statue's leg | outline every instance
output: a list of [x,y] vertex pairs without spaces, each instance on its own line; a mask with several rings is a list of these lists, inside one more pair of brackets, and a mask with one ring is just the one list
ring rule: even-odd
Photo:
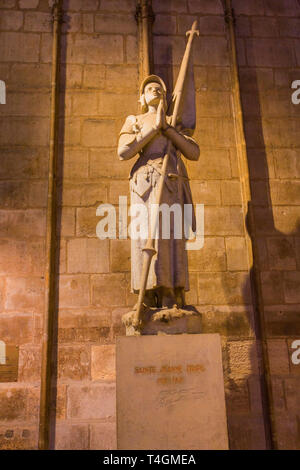
[[176,303],[179,308],[183,308],[185,305],[185,295],[184,288],[182,287],[177,287],[174,289],[176,298]]
[[156,289],[148,289],[150,290],[146,290],[143,303],[148,307],[151,307],[156,308],[157,306],[157,298]]
[[173,308],[174,305],[176,305],[176,298],[175,294],[174,289],[171,288],[161,287],[161,294],[162,298],[161,303],[162,303],[162,307]]

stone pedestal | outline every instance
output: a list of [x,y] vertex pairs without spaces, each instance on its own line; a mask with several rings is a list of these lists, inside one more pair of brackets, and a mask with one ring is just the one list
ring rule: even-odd
[[162,334],[154,336],[117,337],[116,359],[117,363],[117,435],[118,449],[163,449],[167,450],[198,449],[228,449],[227,425],[220,337],[218,334],[198,334],[166,335]]

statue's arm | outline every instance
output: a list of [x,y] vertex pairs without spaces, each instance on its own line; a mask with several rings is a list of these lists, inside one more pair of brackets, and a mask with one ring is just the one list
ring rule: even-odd
[[157,134],[160,130],[155,126],[145,128],[143,127],[136,132],[132,131],[132,124],[129,117],[126,121],[121,132],[118,145],[118,153],[120,160],[126,160],[130,159],[140,152],[144,146],[148,144]]
[[180,151],[186,159],[197,161],[200,155],[200,150],[198,145],[193,139],[178,132],[174,127],[170,126],[166,126],[166,128],[162,130],[164,134],[167,138],[171,140],[175,147],[180,150]]

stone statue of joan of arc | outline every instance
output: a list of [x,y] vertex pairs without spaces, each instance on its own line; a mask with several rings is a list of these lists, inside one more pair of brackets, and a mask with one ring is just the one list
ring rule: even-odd
[[[149,75],[142,83],[140,91],[141,114],[128,116],[121,130],[118,148],[118,155],[121,160],[127,160],[139,155],[130,173],[130,184],[131,204],[143,204],[147,206],[149,216],[151,204],[157,203],[157,190],[164,156],[166,152],[168,140],[172,143],[162,202],[170,207],[174,204],[179,204],[183,211],[183,204],[192,204],[192,197],[186,168],[180,156],[182,155],[188,159],[196,161],[199,157],[199,147],[192,137],[194,129],[185,127],[183,119],[174,127],[170,126],[171,119],[166,114],[166,86],[162,79],[155,75]],[[160,233],[155,242],[156,253],[151,263],[144,300],[145,305],[156,308],[176,306],[180,308],[185,305],[184,292],[189,290],[189,282],[187,260],[187,253],[185,247],[186,239],[182,228],[182,236],[179,240],[174,235],[174,218],[170,230],[170,239],[163,239]],[[147,240],[140,237],[136,239],[131,239],[131,272],[132,292],[139,293],[143,261],[143,248]],[[193,221],[192,228],[195,232],[195,217],[193,212]]]

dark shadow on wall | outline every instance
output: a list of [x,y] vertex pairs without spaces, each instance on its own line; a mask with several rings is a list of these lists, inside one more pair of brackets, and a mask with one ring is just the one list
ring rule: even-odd
[[49,449],[55,449],[56,435],[56,425],[58,406],[58,359],[59,330],[58,326],[59,310],[59,287],[61,232],[62,226],[62,199],[64,172],[64,151],[65,129],[65,111],[67,52],[67,42],[68,38],[67,34],[70,27],[70,17],[67,13],[69,5],[69,0],[64,0],[61,22],[59,52],[58,59],[60,67],[58,78],[59,95],[58,96],[58,123],[56,175],[56,218],[55,222],[56,226],[55,262],[53,288],[53,310],[54,314],[53,329],[53,339],[51,383],[51,404],[49,428],[50,430],[49,445]]
[[[300,324],[296,327],[295,323],[288,318],[288,312],[280,312],[280,305],[285,304],[285,289],[284,266],[286,261],[290,262],[290,272],[297,271],[296,237],[300,237],[300,225],[299,220],[295,230],[287,234],[275,228],[273,208],[270,186],[270,177],[269,160],[273,159],[272,167],[275,165],[274,149],[277,143],[266,140],[266,129],[270,122],[263,124],[262,99],[273,100],[272,93],[275,89],[274,82],[268,91],[263,89],[261,77],[256,67],[251,68],[239,67],[240,87],[249,172],[253,223],[251,223],[251,207],[249,207],[246,219],[246,226],[251,239],[254,252],[254,266],[250,269],[249,277],[253,298],[255,329],[255,336],[259,341],[274,337],[295,337],[295,334],[300,334]],[[273,433],[275,445],[283,449],[295,449],[300,447],[300,435],[296,431],[296,421],[299,417],[295,416],[295,435],[284,436],[285,432],[279,421],[279,415],[273,423]],[[265,376],[260,376],[264,414],[264,422],[267,427],[270,422],[269,405],[276,417],[277,411],[274,404],[279,400],[272,385],[269,396],[266,392],[266,383]],[[269,306],[274,305],[274,313],[264,311],[265,304]],[[290,83],[287,85],[286,99],[291,99]],[[265,366],[269,367],[269,357],[267,356]],[[290,113],[284,116],[285,120],[292,117]],[[249,282],[244,287],[245,297]],[[285,218],[284,210],[278,216]],[[278,321],[278,315],[282,315],[282,322]],[[250,51],[253,57],[255,51]],[[267,139],[272,140],[272,134]],[[259,305],[259,295],[261,300],[261,305]],[[287,142],[286,147],[291,147]],[[279,158],[284,158],[282,153]]]

